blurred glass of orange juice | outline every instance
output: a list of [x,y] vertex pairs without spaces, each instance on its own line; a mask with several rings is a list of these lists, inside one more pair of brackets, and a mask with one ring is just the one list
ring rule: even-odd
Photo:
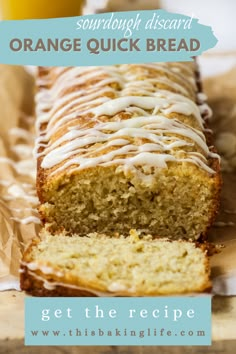
[[29,19],[51,18],[60,17],[65,17],[81,15],[84,0],[0,0],[0,12],[2,19],[6,20]]

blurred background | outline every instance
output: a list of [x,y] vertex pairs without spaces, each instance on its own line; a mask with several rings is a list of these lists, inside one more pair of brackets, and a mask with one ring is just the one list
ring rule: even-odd
[[106,11],[123,11],[143,9],[143,10],[152,9],[163,8],[169,11],[181,13],[198,18],[200,23],[212,26],[219,41],[217,45],[214,49],[214,51],[225,50],[223,51],[236,49],[236,23],[235,19],[236,7],[236,1],[234,0],[172,0],[109,0],[88,0],[85,9],[85,13],[92,13],[98,11],[102,12],[106,7]]

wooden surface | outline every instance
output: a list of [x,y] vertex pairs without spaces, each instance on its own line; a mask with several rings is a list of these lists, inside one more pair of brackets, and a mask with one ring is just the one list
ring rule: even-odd
[[16,340],[12,341],[0,341],[0,354],[206,354],[204,353],[213,354],[234,354],[236,350],[236,341],[228,341],[214,342],[212,346],[208,347],[140,347],[110,347],[112,346],[104,347],[59,347],[54,346],[50,347],[25,347],[22,340]]

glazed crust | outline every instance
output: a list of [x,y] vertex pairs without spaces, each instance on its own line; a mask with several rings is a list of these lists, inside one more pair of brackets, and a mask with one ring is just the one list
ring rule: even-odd
[[[57,172],[53,177],[50,177],[51,172],[53,172],[54,168],[45,169],[41,166],[43,158],[42,156],[37,158],[37,173],[36,186],[39,199],[40,203],[42,204],[46,202],[45,195],[44,191],[51,178],[55,179],[58,174]],[[217,152],[215,147],[213,145],[213,134],[209,131],[208,118],[208,114],[207,110],[204,112],[202,112],[202,117],[204,124],[205,129],[203,132],[206,138],[207,144],[211,152]],[[216,186],[219,185],[219,189],[221,187],[220,164],[218,158],[209,158],[208,161],[209,167],[213,169],[216,173],[213,178],[214,178],[216,182]],[[39,81],[45,77],[50,76],[52,82],[56,79],[52,72],[51,74],[50,68],[44,67],[39,67],[38,76]],[[196,66],[195,77],[198,93],[202,93],[202,83],[199,70],[197,70],[197,64]],[[80,118],[82,123],[87,123],[91,119],[90,115]],[[47,123],[42,123],[39,128],[40,132],[44,131],[47,127]],[[117,116],[122,120],[127,118],[123,111]],[[54,137],[55,140],[62,135],[67,131],[62,128],[62,132]],[[38,92],[43,88],[48,88],[48,86],[38,84]],[[43,153],[45,146],[39,146],[38,153]],[[99,77],[93,82],[96,83],[100,79]],[[104,122],[109,121],[109,118],[105,118]],[[70,92],[70,89],[65,92]],[[78,88],[77,86],[74,90]],[[175,115],[178,117],[178,114]],[[94,169],[96,170],[96,166]]]
[[[222,179],[220,171],[220,161],[216,158],[209,158],[208,163],[209,167],[213,169],[216,173],[213,175],[209,176],[209,178],[214,179],[214,187],[215,191],[212,197],[212,203],[211,208],[209,211],[208,225],[205,225],[205,230],[199,236],[199,240],[206,240],[208,231],[214,222],[218,213],[219,209],[220,194],[222,185]],[[41,165],[43,157],[39,157],[37,160],[37,183],[36,181],[38,195],[41,205],[48,202],[45,196],[47,193],[48,187],[51,183],[51,177],[50,176],[51,170],[42,168]],[[208,123],[207,112],[203,112],[202,116],[204,123],[205,130],[203,132],[206,138],[207,144],[211,152],[217,152],[213,144],[213,135],[208,129]],[[202,92],[202,85],[199,70],[196,70],[195,75],[196,82],[199,93]],[[40,217],[43,223],[44,224],[50,221],[42,208],[39,208]],[[41,67],[39,69],[39,79],[50,73],[50,69]],[[99,169],[94,166],[94,173],[99,175]],[[40,128],[41,132],[45,129],[47,125],[43,124]],[[43,152],[44,147],[39,147],[39,153]],[[67,172],[65,171],[62,179],[64,178]],[[53,178],[59,177],[56,174]],[[90,119],[88,116],[84,119]],[[78,174],[81,172],[75,172]],[[59,224],[58,226],[59,230],[60,228]]]
[[[54,289],[50,290],[44,287],[44,281],[36,278],[33,274],[28,272],[28,268],[25,266],[21,266],[21,268],[24,273],[21,273],[20,282],[21,289],[29,294],[33,296],[42,297],[100,297],[96,294],[96,290],[90,289],[85,290],[73,288],[69,286],[65,283],[64,285],[56,285]],[[165,293],[147,294],[137,294],[133,293],[133,294],[128,293],[118,294],[114,293],[114,295],[108,292],[101,295],[105,297],[109,296],[118,297],[138,297],[147,296],[180,295],[187,294],[186,292],[178,293],[179,294],[173,293],[169,293],[163,294]],[[189,292],[189,294],[198,293],[210,293],[212,287],[211,282],[206,280],[206,284],[199,289]]]
[[42,297],[96,297],[96,295],[91,291],[87,291],[79,289],[72,288],[65,285],[63,286],[56,286],[53,290],[49,290],[44,287],[44,283],[43,281],[36,278],[30,273],[29,272],[27,267],[25,266],[21,266],[21,270],[25,273],[21,273],[20,280],[20,285],[22,290],[33,296]]

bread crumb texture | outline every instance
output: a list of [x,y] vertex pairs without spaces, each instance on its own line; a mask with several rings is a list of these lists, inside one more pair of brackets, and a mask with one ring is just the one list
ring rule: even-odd
[[[62,234],[54,236],[44,230],[41,235],[41,240],[34,243],[25,254],[23,261],[35,276],[39,275],[50,284],[59,283],[66,287],[68,284],[92,290],[113,293],[119,293],[134,296],[177,294],[203,291],[210,288],[208,259],[205,250],[191,242],[162,240],[154,239],[150,236],[143,236],[135,230],[131,230],[130,235],[126,237],[118,235],[114,237],[109,237],[95,233],[82,237],[77,235],[69,236]],[[20,276],[24,278],[24,271]]]

